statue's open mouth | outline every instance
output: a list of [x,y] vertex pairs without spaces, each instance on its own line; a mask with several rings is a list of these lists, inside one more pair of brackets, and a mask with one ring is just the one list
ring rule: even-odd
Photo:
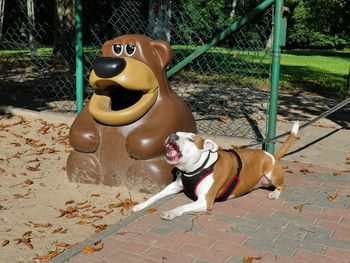
[[98,122],[109,125],[125,125],[136,121],[144,115],[154,104],[158,96],[158,83],[152,71],[145,64],[134,59],[128,59],[126,69],[115,77],[109,78],[99,78],[93,70],[90,76],[90,84],[95,88],[95,92],[91,98],[89,106],[89,111]]

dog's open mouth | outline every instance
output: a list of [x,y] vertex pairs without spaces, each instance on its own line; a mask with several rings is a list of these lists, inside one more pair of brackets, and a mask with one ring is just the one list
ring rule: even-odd
[[139,119],[151,109],[158,97],[158,84],[153,72],[142,63],[134,60],[135,59],[125,59],[127,67],[119,75],[109,78],[99,78],[93,70],[90,76],[90,84],[95,88],[95,92],[91,98],[89,105],[89,110],[92,116],[98,121],[104,124],[111,125],[126,125],[136,121]]
[[177,163],[181,160],[182,156],[180,149],[178,145],[174,143],[167,143],[166,146],[167,153],[166,154],[166,159],[168,163]]

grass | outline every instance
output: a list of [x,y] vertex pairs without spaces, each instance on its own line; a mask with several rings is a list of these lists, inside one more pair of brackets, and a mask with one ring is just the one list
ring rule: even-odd
[[293,92],[306,92],[313,93],[324,96],[337,97],[343,98],[350,95],[347,89],[347,80],[349,76],[350,64],[350,52],[336,51],[323,51],[301,50],[290,50],[282,52],[281,61],[280,79],[281,81],[281,89]]
[[[294,93],[305,92],[325,96],[344,98],[350,95],[347,85],[347,80],[349,76],[350,64],[350,51],[326,51],[304,50],[284,50],[281,55],[280,86],[281,90]],[[212,47],[206,54],[210,54],[211,61],[206,64],[207,69],[195,70],[194,74],[200,79],[202,74],[207,70],[210,71],[214,65],[220,65],[219,68],[223,67],[241,70],[234,73],[244,76],[245,72],[251,71],[253,67],[250,65],[257,64],[255,68],[259,68],[258,64],[262,64],[268,67],[270,63],[270,57],[263,51],[237,51],[219,47]],[[29,48],[22,48],[20,49],[0,50],[0,60],[12,58],[12,62],[23,60],[27,61],[31,60]],[[173,66],[182,59],[196,50],[199,46],[193,46],[173,45]],[[44,47],[37,49],[37,59],[49,58],[52,54],[52,47]],[[85,56],[92,57],[101,55],[101,48],[89,47],[84,47]],[[263,74],[259,77],[267,79],[269,74]],[[223,64],[223,54],[225,57],[225,61]],[[236,57],[233,60],[232,56]],[[245,63],[247,65],[242,67]],[[227,74],[233,74],[228,72]]]

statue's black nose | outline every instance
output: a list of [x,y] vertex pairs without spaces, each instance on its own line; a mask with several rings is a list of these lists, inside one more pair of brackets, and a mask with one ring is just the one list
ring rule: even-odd
[[94,69],[96,75],[101,78],[110,78],[116,76],[122,72],[126,66],[126,62],[124,58],[112,57],[97,57],[93,63],[93,71]]

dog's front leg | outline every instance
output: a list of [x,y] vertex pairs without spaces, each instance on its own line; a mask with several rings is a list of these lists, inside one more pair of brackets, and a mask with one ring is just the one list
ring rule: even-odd
[[169,220],[173,220],[175,217],[183,215],[184,213],[191,212],[200,212],[207,211],[208,207],[207,200],[206,202],[206,197],[210,188],[212,187],[214,181],[213,176],[212,174],[202,180],[198,186],[196,192],[198,198],[195,202],[184,205],[176,208],[170,211],[164,212],[161,214],[161,218],[164,219]]
[[164,212],[162,213],[160,217],[163,219],[169,220],[173,220],[175,218],[179,216],[181,216],[185,213],[190,212],[199,212],[206,211],[207,209],[207,203],[205,198],[203,196],[202,198],[198,198],[195,202],[184,205],[176,208],[170,211]]
[[133,207],[133,211],[136,212],[141,210],[147,207],[158,200],[166,196],[174,194],[179,192],[183,190],[183,187],[181,179],[177,179],[177,180],[173,182],[163,189],[162,191],[155,195],[151,197],[147,200],[144,202]]

